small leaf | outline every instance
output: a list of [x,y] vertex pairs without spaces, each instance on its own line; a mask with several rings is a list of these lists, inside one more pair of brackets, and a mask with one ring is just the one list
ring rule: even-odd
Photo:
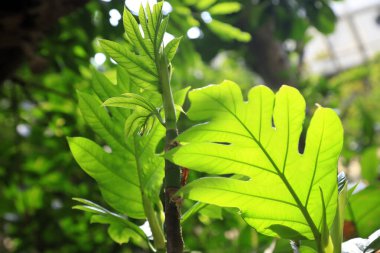
[[206,9],[212,5],[216,2],[218,1],[216,0],[198,0],[196,4],[197,9],[202,10]]
[[163,19],[161,25],[160,23],[159,30],[157,31],[156,40],[156,44],[157,52],[160,47],[161,47],[166,30],[168,24],[169,18],[170,17],[167,17]]
[[241,30],[226,23],[221,22],[217,20],[213,19],[210,23],[207,23],[208,28],[213,32],[218,35],[222,38],[226,40],[231,40],[235,39],[235,40],[243,42],[247,42],[251,40],[251,36],[249,33],[241,31]]
[[152,42],[148,39],[144,39],[141,34],[140,31],[139,26],[133,15],[125,8],[124,7],[123,22],[125,30],[125,31],[134,46],[136,46],[139,54],[145,55],[149,57],[152,61],[154,61],[155,53]]
[[380,160],[377,154],[378,154],[378,148],[376,147],[371,147],[366,149],[365,149],[360,158],[361,166],[361,172],[362,178],[366,180],[369,183],[375,183],[377,180],[379,164],[380,164]]
[[99,40],[100,44],[106,53],[125,69],[127,70],[130,76],[134,80],[135,84],[144,89],[152,90],[156,90],[158,86],[158,76],[157,69],[153,62],[147,56],[141,55],[137,55],[129,51],[122,46],[118,43],[106,40]]
[[139,110],[135,110],[127,119],[125,122],[124,132],[126,137],[128,138],[133,135],[137,132],[139,131],[140,132],[141,130],[147,122],[147,121],[151,115],[151,113],[145,111]]
[[77,205],[72,207],[74,209],[75,209],[91,213],[95,214],[99,214],[99,213],[103,214],[106,213],[102,210],[92,206]]
[[123,97],[113,97],[106,100],[103,104],[105,106],[118,107],[130,109],[135,110],[137,106],[138,107],[142,108],[148,111],[149,112],[155,113],[157,110],[154,105],[142,96],[137,94],[131,93],[125,93],[124,92]]
[[128,243],[130,239],[136,236],[136,233],[132,230],[126,227],[121,224],[111,224],[108,230],[108,233],[113,240],[119,244]]
[[[176,104],[174,105],[176,110],[176,111],[181,113],[185,114],[187,113],[183,110],[182,106]],[[179,117],[179,114],[178,115]]]
[[179,38],[175,38],[172,40],[166,45],[165,44],[164,53],[165,53],[167,57],[169,62],[171,62],[173,59],[176,53],[180,42],[182,38],[183,37],[177,37]]
[[175,103],[181,106],[184,104],[186,97],[188,93],[191,88],[189,85],[188,87],[186,87],[182,89],[175,92],[174,91],[173,98]]
[[148,239],[143,231],[135,224],[129,221],[126,217],[119,214],[114,213],[97,204],[85,199],[75,198],[73,199],[75,200],[88,205],[76,206],[72,208],[96,214],[91,216],[91,223],[112,224],[118,224],[122,226],[130,229],[133,231],[144,240],[148,241]]
[[207,206],[208,206],[208,204],[199,202],[197,202],[186,211],[181,217],[181,224],[183,223],[189,218],[199,211]]
[[237,2],[223,2],[225,3],[220,3],[215,5],[211,7],[208,11],[211,15],[221,15],[234,13],[240,11],[241,7],[241,4]]

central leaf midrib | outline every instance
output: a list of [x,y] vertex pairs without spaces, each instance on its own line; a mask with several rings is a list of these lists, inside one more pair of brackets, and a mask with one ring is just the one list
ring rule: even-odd
[[307,222],[310,226],[314,236],[317,241],[319,241],[320,235],[320,234],[314,222],[308,212],[306,208],[305,208],[292,187],[280,170],[276,164],[273,160],[269,155],[265,148],[257,140],[250,130],[246,127],[244,123],[228,108],[222,103],[215,98],[205,93],[206,97],[207,96],[216,102],[224,108],[238,121],[249,134],[255,142],[258,145],[265,155],[277,172],[279,177],[284,183],[293,197]]

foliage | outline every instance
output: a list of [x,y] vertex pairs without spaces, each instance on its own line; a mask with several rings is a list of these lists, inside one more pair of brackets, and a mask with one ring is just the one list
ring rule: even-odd
[[[240,90],[236,84],[227,81],[217,86],[211,86],[190,92],[191,109],[186,113],[191,120],[208,122],[193,127],[183,133],[178,139],[186,145],[169,153],[168,157],[182,166],[199,171],[220,175],[231,174],[244,175],[252,179],[249,181],[224,178],[202,178],[194,181],[181,190],[186,198],[228,207],[237,207],[241,210],[243,218],[260,233],[294,240],[307,239],[321,240],[323,217],[325,211],[328,228],[330,227],[335,215],[337,205],[336,172],[335,168],[342,144],[343,131],[336,114],[330,109],[318,108],[311,122],[306,140],[305,151],[301,156],[298,151],[299,137],[301,132],[305,105],[303,98],[295,89],[283,86],[275,96],[269,89],[262,86],[255,87],[248,93],[248,102],[243,102]],[[326,209],[320,207],[324,201],[326,205]],[[272,127],[272,116],[274,122]]]
[[348,207],[346,211],[346,218],[348,221],[352,221],[355,225],[357,236],[364,237],[368,237],[372,233],[379,228],[380,224],[379,220],[377,218],[379,211],[380,205],[379,201],[379,197],[380,189],[378,184],[370,186],[356,194],[355,194],[350,198]]
[[[215,174],[234,174],[248,176],[252,181],[223,178],[203,178],[193,182],[181,190],[185,197],[227,207],[237,207],[242,211],[245,221],[261,233],[293,240],[308,239],[316,240],[318,251],[322,252],[329,247],[329,230],[336,215],[337,204],[336,172],[335,168],[342,143],[342,129],[336,114],[330,109],[319,108],[316,112],[308,132],[305,151],[301,156],[298,152],[299,136],[301,132],[305,105],[303,98],[295,89],[285,86],[275,95],[267,88],[259,85],[248,93],[249,100],[246,104],[237,85],[227,81],[222,84],[191,92],[190,99],[192,106],[188,113],[191,120],[212,120],[208,123],[194,127],[182,134],[179,140],[188,144],[170,152],[165,156],[177,164],[204,172]],[[107,123],[107,113],[98,108],[98,115],[85,116],[88,110],[93,113],[96,104],[81,110],[89,124],[109,143],[116,156],[127,159],[117,164],[117,158],[107,158],[103,152],[90,141],[83,139],[69,139],[71,149],[81,167],[98,181],[106,201],[121,213],[134,218],[147,218],[152,229],[156,248],[162,249],[161,228],[151,203],[159,206],[158,191],[146,191],[148,184],[143,180],[156,172],[144,169],[151,167],[156,171],[163,171],[162,167],[152,161],[157,142],[152,144],[136,145],[136,139],[145,137],[149,140],[160,140],[163,136],[153,130],[164,124],[168,132],[173,126],[170,120],[170,104],[165,103],[165,98],[173,96],[167,86],[170,80],[161,66],[170,67],[169,62],[177,49],[179,40],[173,40],[166,46],[162,44],[168,18],[163,18],[161,12],[162,4],[153,5],[153,12],[148,8],[140,7],[139,18],[144,35],[139,31],[138,24],[129,12],[124,13],[124,24],[129,45],[125,47],[110,41],[101,41],[103,48],[128,73],[130,80],[120,80],[119,86],[125,85],[127,81],[136,86],[120,97],[114,97],[105,101],[104,105],[132,109],[132,114],[127,117],[125,131],[127,138],[127,147],[120,152],[110,143],[118,143],[118,146],[126,146],[119,141],[123,139],[111,126],[122,125]],[[159,105],[152,104],[146,96],[159,91],[163,96],[165,119],[164,123],[158,109]],[[131,190],[121,199],[116,193],[124,192],[117,187],[128,185],[132,180]],[[137,166],[126,166],[133,171],[120,170],[129,162],[134,162]],[[298,184],[301,173],[303,178],[307,178],[307,184]],[[103,82],[101,91],[113,86]],[[146,151],[150,156],[142,157],[139,149]],[[149,122],[150,117],[159,119],[159,123]],[[123,91],[107,92],[109,96]],[[120,181],[114,175],[125,178],[126,181]],[[121,114],[110,111],[114,118]],[[170,174],[165,174],[165,181],[170,180]],[[124,156],[133,149],[131,157]],[[273,120],[272,124],[272,109],[275,102]],[[236,159],[238,154],[244,154],[240,159]],[[144,162],[149,162],[144,166],[138,166]],[[304,173],[298,172],[300,165]],[[97,100],[89,97],[88,102]],[[162,181],[160,177],[153,184]],[[247,116],[253,111],[253,117]]]
[[[99,37],[117,41],[122,31],[122,21],[117,27],[110,26],[108,13],[112,9],[122,9],[119,2],[92,1],[82,10],[62,19],[41,44],[38,54],[49,62],[43,73],[33,73],[27,64],[0,87],[0,143],[0,191],[2,195],[0,206],[0,252],[134,252],[147,251],[146,235],[141,233],[143,220],[127,217],[103,199],[98,195],[98,187],[79,169],[69,153],[65,136],[85,136],[95,152],[100,151],[109,164],[118,163],[114,150],[102,134],[90,129],[76,109],[75,88],[80,90],[81,107],[86,107],[83,96],[97,109],[93,112],[108,116],[106,122],[118,130],[118,141],[124,143],[124,118],[134,111],[142,111],[146,117],[150,114],[144,108],[121,109],[101,106],[102,102],[111,97],[130,98],[121,94],[129,91],[130,78],[125,70],[119,69],[117,75],[109,57],[104,64],[95,66],[103,75],[88,68],[89,60],[98,50],[103,50],[97,42]],[[190,40],[184,35],[177,55],[171,64],[176,73],[172,76],[172,85],[176,90],[187,85],[198,87],[211,83],[219,83],[225,78],[240,83],[244,96],[253,83],[261,82],[251,66],[246,64],[248,58],[253,58],[249,45],[236,40],[254,34],[269,17],[274,17],[276,25],[274,30],[280,42],[288,38],[306,43],[305,30],[313,25],[323,31],[332,31],[334,18],[326,1],[307,1],[282,1],[278,4],[266,1],[210,2],[210,6],[198,6],[202,1],[173,1],[167,31],[176,36],[182,36],[190,27],[197,26],[201,29],[201,40]],[[372,185],[368,190],[353,195],[351,205],[354,211],[366,206],[370,212],[378,213],[377,209],[367,205],[376,199],[374,195],[364,198],[378,182],[378,159],[375,153],[379,141],[377,135],[379,74],[377,57],[367,65],[347,71],[330,79],[324,78],[315,83],[309,81],[299,88],[306,97],[307,109],[317,102],[336,109],[343,121],[345,130],[344,165],[359,156],[365,181]],[[273,239],[259,234],[245,223],[234,209],[205,205],[204,209],[195,213],[182,224],[187,248],[207,252],[261,252],[275,244],[275,252],[289,252],[289,241]],[[138,123],[130,132],[144,134],[139,140],[156,130],[150,126],[160,126],[158,114],[154,113],[149,117],[149,124]],[[86,215],[71,209],[73,196],[82,196],[108,208],[86,201],[76,208],[89,210],[95,206],[99,212]],[[152,103],[163,119],[164,115],[159,96],[150,94],[147,100]],[[201,12],[209,12],[214,22],[220,24],[228,36],[202,19]],[[180,127],[184,129],[193,124],[181,114]],[[204,177],[205,173],[191,171],[189,181]],[[363,237],[361,219],[350,219],[355,224],[359,224],[357,235]],[[192,202],[185,199],[183,210],[192,209]],[[92,221],[111,225],[105,226],[88,224],[92,215]],[[163,148],[161,139],[155,151],[161,153]],[[116,92],[108,94],[101,90],[103,86]],[[155,212],[160,208],[160,201],[156,197]],[[26,129],[29,134],[23,135],[16,129]],[[118,243],[113,243],[107,236],[107,232]],[[305,15],[298,16],[305,9],[309,10]],[[122,75],[126,82],[116,80]],[[126,42],[121,42],[122,47],[128,48]],[[80,143],[85,139],[71,139]],[[100,183],[104,179],[96,173]],[[131,229],[137,227],[138,234]],[[189,106],[185,102],[184,111]],[[178,117],[180,108],[176,106]],[[209,62],[218,53],[218,57]]]

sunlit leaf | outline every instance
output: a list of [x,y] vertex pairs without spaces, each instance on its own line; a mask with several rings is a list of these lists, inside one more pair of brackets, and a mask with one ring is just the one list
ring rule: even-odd
[[250,41],[251,37],[249,33],[241,31],[241,30],[229,24],[221,22],[215,19],[214,19],[209,23],[207,23],[207,25],[210,30],[226,40],[232,40],[234,39],[242,42],[246,42]]
[[172,40],[166,45],[165,44],[164,53],[166,54],[169,61],[172,61],[176,53],[180,42],[182,38],[183,37],[178,37],[180,38],[175,38]]
[[[221,177],[202,178],[189,183],[180,191],[187,198],[225,207],[238,207],[245,221],[263,234],[291,239],[320,239],[323,213],[326,212],[326,222],[329,228],[335,216],[337,205],[337,183],[336,178],[338,157],[342,146],[343,132],[339,118],[333,110],[321,107],[317,108],[311,121],[307,134],[304,154],[298,152],[299,139],[305,114],[305,101],[296,89],[284,85],[275,96],[269,88],[262,86],[253,87],[248,95],[248,101],[244,101],[239,87],[232,82],[226,81],[219,85],[213,85],[190,92],[189,97],[191,105],[188,115],[191,120],[202,121],[202,124],[194,126],[180,135],[179,139],[184,145],[170,152],[166,157],[178,164],[187,168],[211,174],[236,174],[248,176],[252,180],[246,181]],[[270,228],[273,224],[292,229],[295,233],[291,235]],[[326,209],[322,211],[322,205],[320,189],[322,189]]]
[[220,15],[229,14],[237,12],[241,9],[241,4],[237,2],[225,2],[223,3],[219,3],[211,7],[208,11],[211,15]]

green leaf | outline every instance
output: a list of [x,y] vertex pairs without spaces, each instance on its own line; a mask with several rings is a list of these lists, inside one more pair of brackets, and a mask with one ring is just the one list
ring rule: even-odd
[[133,110],[139,107],[151,112],[155,111],[156,109],[152,104],[143,97],[137,94],[129,93],[125,93],[127,94],[123,94],[123,97],[113,97],[106,100],[103,104],[103,106],[116,107],[131,109]]
[[[162,182],[163,174],[164,158],[155,155],[155,150],[158,143],[164,136],[165,131],[162,125],[155,121],[150,117],[145,125],[137,125],[135,130],[150,132],[153,136],[134,136],[126,141],[124,131],[125,117],[121,121],[115,119],[109,115],[97,97],[83,92],[78,92],[80,109],[86,121],[97,134],[101,138],[111,147],[113,153],[104,156],[111,156],[110,160],[123,161],[122,164],[110,169],[118,170],[122,173],[127,173],[126,177],[135,182],[139,182],[137,171],[141,169],[142,173],[141,177],[142,187],[153,203],[159,201],[159,193]],[[125,70],[118,68],[118,85],[112,86],[123,92],[129,92],[127,83],[128,79]],[[135,94],[134,97],[146,100],[151,102],[150,107],[154,104],[161,103],[160,96],[157,92],[151,92],[145,91],[143,99]],[[127,121],[133,119],[133,113],[139,113],[143,112],[146,120],[150,112],[137,108],[131,115],[127,117]],[[98,80],[103,79],[99,84],[105,89],[111,84],[101,76],[95,76]],[[86,156],[94,156],[91,154],[78,158],[78,162],[85,171],[88,171],[83,166],[88,166],[88,164],[82,165],[82,160],[90,159]],[[100,97],[104,98],[106,95],[103,89],[98,88],[94,91]],[[110,199],[105,199],[111,206],[118,210],[114,205],[119,205],[119,203],[110,203],[110,201],[117,202],[117,197]],[[129,110],[113,108],[119,110],[121,114]],[[120,205],[127,205],[126,201],[119,201]],[[102,178],[99,174],[99,179],[106,180],[106,178]],[[126,193],[127,189],[125,189],[120,192]],[[100,173],[106,173],[102,169]],[[122,186],[116,184],[116,188]],[[112,187],[112,181],[109,186]],[[124,213],[125,210],[120,212]]]
[[148,56],[154,63],[155,51],[151,40],[147,39],[144,39],[140,31],[139,25],[138,24],[135,18],[126,8],[124,8],[123,21],[125,31],[129,39],[132,41],[133,45],[137,48],[137,52],[141,55],[143,55]]
[[378,148],[376,147],[371,147],[366,149],[365,149],[360,158],[361,168],[361,172],[362,178],[366,180],[369,183],[375,183],[377,180],[379,164],[380,164],[380,160],[377,154],[378,152]]
[[[106,78],[105,76],[94,70],[92,70],[92,77],[93,75],[92,83],[92,87],[95,92],[102,101],[103,101],[110,97],[117,96],[123,91],[119,85],[115,85]],[[120,121],[124,121],[124,119],[128,116],[129,112],[125,110],[121,110],[116,108],[110,108],[111,115],[118,119]]]
[[[197,202],[187,210],[181,217],[181,223],[183,223],[189,218],[193,215],[200,211],[204,208],[208,206],[208,204],[200,202]],[[234,179],[248,180],[247,179],[247,177],[239,175],[234,175],[230,177]]]
[[181,223],[183,223],[189,218],[204,208],[208,206],[208,204],[199,202],[197,202],[186,211],[181,217]]
[[[73,207],[73,209],[81,210],[87,212],[95,214],[91,216],[91,223],[109,224],[110,226],[109,231],[113,227],[117,227],[121,230],[125,229],[124,236],[125,242],[128,242],[130,238],[134,238],[137,240],[141,239],[145,241],[149,244],[149,240],[143,231],[135,224],[131,222],[125,217],[119,214],[114,213],[99,205],[95,203],[85,199],[77,198],[73,198],[73,199],[86,205],[78,205]],[[116,238],[113,236],[110,237],[120,244],[124,242],[120,242],[120,238]]]
[[147,24],[147,28],[150,40],[151,40],[156,49],[156,50],[161,46],[161,42],[163,42],[158,39],[158,33],[160,26],[162,22],[163,15],[162,14],[162,8],[163,2],[159,2],[153,6],[153,11],[148,7],[145,8],[147,19],[148,17]]
[[156,47],[158,51],[160,47],[161,47],[168,23],[169,19],[169,17],[167,17],[163,19],[161,24],[158,29],[156,37]]
[[125,108],[129,109],[136,110],[136,108],[141,108],[145,110],[151,114],[157,117],[161,124],[164,124],[163,119],[162,119],[160,114],[156,107],[149,101],[144,97],[138,94],[132,93],[125,93],[121,95],[124,97],[113,97],[106,100],[103,104],[104,106],[115,107]]
[[153,126],[153,122],[150,122],[152,114],[144,110],[136,110],[126,119],[124,127],[124,131],[126,138],[128,138],[133,135],[137,132],[141,135],[143,135],[150,131],[152,126]]
[[207,205],[206,207],[199,210],[199,213],[208,217],[209,218],[222,220],[223,218],[222,212],[222,208],[218,206],[212,205]]
[[241,30],[226,23],[221,22],[217,20],[213,19],[211,22],[206,24],[211,31],[218,35],[222,38],[226,40],[234,40],[232,39],[238,40],[236,41],[246,42],[250,41],[251,37],[249,33],[241,31]]
[[[116,95],[118,95],[122,93],[129,92],[139,92],[137,91],[141,89],[138,87],[136,87],[132,85],[131,84],[130,76],[129,76],[127,71],[121,67],[119,65],[117,68],[117,86],[119,86],[120,93]],[[113,96],[109,96],[105,98],[102,98],[102,102],[103,101]]]
[[201,0],[197,1],[196,5],[197,9],[202,10],[206,9],[212,5],[216,2],[218,1],[216,0]]
[[189,97],[191,104],[188,116],[191,120],[204,122],[191,128],[180,135],[179,140],[184,145],[169,152],[166,157],[175,163],[190,169],[216,175],[236,174],[251,177],[249,181],[220,177],[201,178],[186,185],[181,191],[185,198],[226,207],[236,207],[241,210],[241,214],[247,223],[263,234],[297,240],[298,236],[292,237],[285,233],[279,233],[270,229],[270,225],[282,225],[290,228],[307,239],[320,239],[323,212],[320,192],[319,188],[323,188],[327,224],[330,228],[335,215],[337,206],[337,183],[336,178],[338,157],[342,147],[343,137],[343,130],[339,119],[333,110],[320,107],[314,112],[307,134],[304,154],[299,154],[298,145],[305,113],[305,101],[297,90],[288,86],[283,86],[275,96],[268,87],[260,86],[253,87],[248,95],[248,101],[244,101],[239,86],[227,80],[219,85],[213,85],[190,92]]
[[113,223],[109,226],[108,233],[112,239],[116,242],[120,244],[127,243],[129,242],[130,238],[136,236],[135,232],[129,228],[124,226],[123,224]]
[[123,139],[123,128],[118,125],[114,124],[110,116],[105,109],[101,107],[101,103],[96,96],[92,95],[82,92],[78,92],[79,103],[79,107],[82,114],[86,122],[94,131],[98,136],[101,136],[114,151],[124,151],[127,147],[127,146]]
[[172,61],[177,51],[180,42],[182,38],[183,37],[178,37],[180,38],[175,38],[168,43],[165,47],[164,49],[164,53],[165,53],[167,57],[170,62]]
[[380,185],[378,184],[369,186],[360,192],[354,194],[349,198],[349,202],[348,207],[346,210],[346,219],[352,221],[355,225],[357,232],[358,236],[364,238],[369,236],[373,231],[377,230],[380,226],[380,219],[378,219],[378,214],[380,211]]
[[150,60],[148,56],[142,55],[138,55],[128,50],[118,43],[106,40],[99,40],[100,44],[106,53],[121,66],[126,69],[131,78],[132,83],[144,89],[152,90],[156,90],[158,86],[158,76],[157,69],[154,63]]
[[182,106],[184,104],[186,97],[188,93],[191,88],[189,85],[188,87],[186,87],[175,92],[174,91],[173,97],[174,101],[177,105]]
[[97,181],[105,201],[117,211],[134,218],[144,218],[145,216],[142,204],[141,195],[137,173],[133,165],[133,161],[126,161],[119,157],[118,156],[106,153],[101,147],[92,141],[81,137],[76,137],[74,138],[68,138],[70,149],[75,159],[84,171]]
[[208,11],[211,15],[221,15],[234,13],[240,11],[241,7],[241,4],[237,2],[223,2],[225,3],[220,3],[215,5],[211,7]]

